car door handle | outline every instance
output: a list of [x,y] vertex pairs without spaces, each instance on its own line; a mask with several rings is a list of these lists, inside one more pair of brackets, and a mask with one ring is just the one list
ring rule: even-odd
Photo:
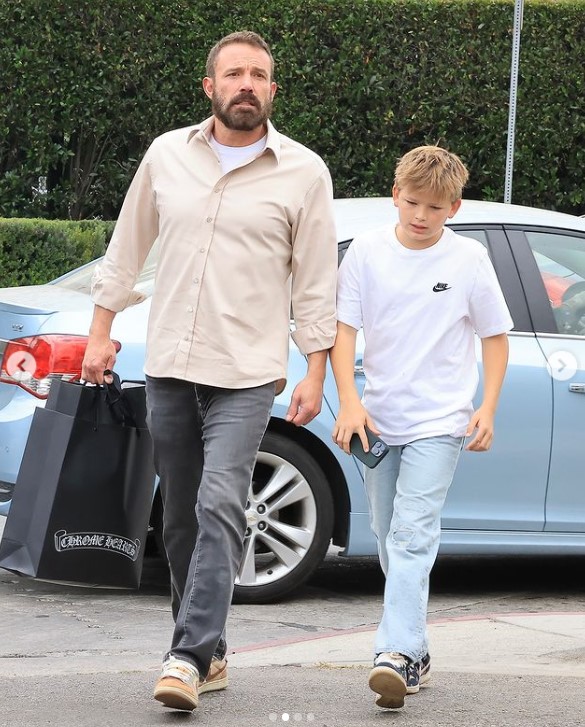
[[569,391],[573,393],[578,393],[585,394],[585,384],[583,383],[575,383],[569,385]]

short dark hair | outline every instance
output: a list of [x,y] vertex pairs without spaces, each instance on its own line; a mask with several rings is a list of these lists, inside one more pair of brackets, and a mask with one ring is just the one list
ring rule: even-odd
[[210,51],[207,58],[206,67],[206,75],[212,79],[214,76],[217,57],[222,48],[231,44],[242,43],[257,47],[265,51],[269,55],[271,66],[271,80],[274,74],[274,61],[270,47],[260,35],[252,31],[238,31],[225,36],[216,43]]

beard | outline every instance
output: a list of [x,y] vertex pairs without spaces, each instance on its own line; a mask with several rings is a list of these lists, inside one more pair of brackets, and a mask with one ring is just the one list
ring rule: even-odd
[[[227,129],[238,131],[252,131],[265,124],[270,117],[272,110],[272,102],[269,97],[263,104],[255,95],[243,92],[237,95],[229,101],[214,91],[211,100],[212,114],[221,121]],[[236,104],[247,102],[253,106],[240,107]]]

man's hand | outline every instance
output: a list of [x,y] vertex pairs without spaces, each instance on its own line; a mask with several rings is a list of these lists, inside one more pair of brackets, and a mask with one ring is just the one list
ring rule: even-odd
[[321,410],[323,394],[323,384],[325,376],[327,353],[326,349],[307,354],[308,367],[306,376],[298,383],[293,392],[289,408],[285,417],[286,421],[290,422],[297,426],[305,425],[314,419]]
[[[104,384],[104,370],[113,370],[116,360],[116,349],[111,340],[110,331],[116,313],[100,306],[95,305],[92,322],[90,328],[89,337],[82,365],[82,379],[90,383]],[[112,379],[108,378],[108,384]]]
[[301,426],[306,424],[313,420],[321,411],[323,392],[323,383],[321,377],[311,376],[307,376],[298,383],[293,392],[290,405],[285,418],[289,422],[297,426]]
[[82,379],[90,383],[103,384],[104,380],[104,370],[113,370],[116,360],[116,349],[109,337],[102,337],[90,336],[82,365]]
[[492,444],[494,428],[494,413],[487,408],[481,407],[475,411],[470,420],[466,433],[466,437],[470,437],[475,431],[476,433],[473,439],[466,445],[465,449],[469,451],[481,452],[489,450]]

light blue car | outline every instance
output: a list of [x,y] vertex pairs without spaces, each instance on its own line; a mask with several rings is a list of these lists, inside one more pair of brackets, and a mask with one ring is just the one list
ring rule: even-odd
[[[459,233],[476,238],[488,248],[516,326],[510,336],[510,363],[497,418],[495,442],[490,453],[464,453],[444,509],[441,552],[467,554],[585,553],[585,219],[547,211],[502,204],[465,201],[451,224]],[[336,447],[331,437],[338,402],[333,375],[328,371],[322,412],[309,426],[298,429],[284,421],[294,384],[305,374],[306,362],[291,342],[288,388],[275,400],[272,417],[258,457],[249,498],[245,551],[234,595],[241,603],[275,601],[293,591],[315,571],[331,544],[339,546],[341,556],[375,555],[377,547],[369,526],[361,463]],[[43,403],[53,378],[78,376],[92,310],[89,289],[94,262],[45,285],[0,290],[0,514],[7,514],[34,409]],[[149,298],[117,315],[111,335],[122,344],[116,369],[123,379],[141,379]],[[335,200],[340,258],[357,232],[391,223],[397,218],[391,198]],[[157,255],[154,249],[136,286],[147,294],[151,291]],[[160,542],[161,502],[155,490],[151,522],[154,534]],[[359,336],[355,370],[357,384],[363,386],[361,359],[363,340]]]

